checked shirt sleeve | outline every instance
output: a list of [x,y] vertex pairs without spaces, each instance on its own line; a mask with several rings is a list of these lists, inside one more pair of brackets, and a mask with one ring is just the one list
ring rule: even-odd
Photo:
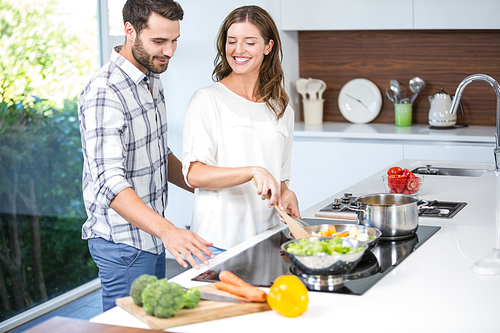
[[131,185],[125,178],[124,157],[124,138],[127,134],[123,105],[115,91],[104,85],[100,85],[96,81],[95,84],[88,87],[88,90],[84,91],[81,97],[79,110],[82,123],[82,141],[83,153],[87,158],[89,170],[85,170],[90,174],[88,184],[84,184],[84,191],[93,191],[97,205],[101,208],[107,208],[112,200],[118,193]]

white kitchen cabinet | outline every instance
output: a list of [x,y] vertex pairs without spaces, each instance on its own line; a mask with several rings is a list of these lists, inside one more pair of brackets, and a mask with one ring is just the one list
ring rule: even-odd
[[353,0],[349,1],[337,0],[331,0],[327,1],[321,0],[282,0],[282,26],[283,30],[356,30],[399,29],[412,29],[412,0]]
[[413,0],[414,23],[413,29],[500,29],[500,21],[498,17],[500,12],[500,1],[496,0],[481,0],[477,1],[463,0]]
[[[309,140],[301,138],[295,138],[292,157],[292,179],[289,187],[296,193],[299,203],[299,208],[303,210],[324,199],[370,176],[374,173],[393,164],[402,159],[466,162],[494,163],[493,150],[494,144],[482,145],[462,143],[458,144],[437,144],[433,143],[421,144],[410,142],[403,143],[399,140],[384,140],[386,144],[375,139],[373,144],[369,141],[349,140],[343,141]],[[385,191],[380,181],[380,192]]]
[[475,1],[465,0],[382,0],[375,1],[367,0],[353,0],[349,1],[335,0],[326,1],[322,0],[282,0],[282,30],[295,30],[299,31],[316,30],[393,30],[428,29],[500,29],[500,21],[497,16],[500,11],[500,0],[479,0]]
[[[292,161],[292,176],[290,187],[297,195],[301,211],[329,197],[387,167],[394,166],[400,159],[408,159],[426,161],[431,160],[453,162],[461,162],[494,163],[493,153],[496,128],[492,126],[472,126],[450,130],[432,130],[426,125],[414,125],[409,127],[399,128],[391,124],[357,124],[326,122],[321,125],[313,126],[297,123],[295,127]],[[379,191],[385,191],[381,181]]]
[[462,143],[458,145],[447,144],[441,145],[432,145],[410,144],[404,145],[404,159],[427,160],[452,161],[467,162],[490,163],[494,163],[494,153],[493,155],[494,144],[475,145]]
[[[311,141],[295,137],[292,156],[292,177],[289,188],[296,193],[301,211],[366,178],[378,171],[402,159],[403,155],[403,145],[395,143],[344,142],[330,141]],[[380,185],[380,192],[384,190],[381,180]]]

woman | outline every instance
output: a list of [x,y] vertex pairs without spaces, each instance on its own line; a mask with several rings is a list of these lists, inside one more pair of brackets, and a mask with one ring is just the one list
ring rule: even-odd
[[294,119],[294,112],[288,104],[288,97],[283,86],[282,55],[280,38],[275,23],[266,11],[256,6],[245,6],[236,9],[227,16],[218,33],[216,65],[213,74],[214,84],[196,91],[189,103],[185,119],[183,138],[183,173],[189,186],[195,189],[195,200],[191,230],[214,243],[212,250],[216,254],[280,223],[275,210],[271,207],[275,202],[292,216],[300,217],[296,196],[288,187],[290,172]]

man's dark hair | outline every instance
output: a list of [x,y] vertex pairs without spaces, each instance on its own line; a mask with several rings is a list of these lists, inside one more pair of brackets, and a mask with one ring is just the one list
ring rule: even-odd
[[153,12],[167,19],[174,21],[179,21],[183,19],[184,11],[178,2],[171,0],[127,0],[122,10],[124,24],[130,22],[138,34],[138,36],[143,29],[147,28],[148,19],[152,12]]

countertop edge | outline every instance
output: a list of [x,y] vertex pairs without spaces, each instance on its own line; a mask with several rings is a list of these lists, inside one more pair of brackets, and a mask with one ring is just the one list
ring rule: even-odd
[[338,122],[325,122],[319,125],[308,125],[302,122],[295,122],[294,137],[304,139],[369,139],[392,140],[419,141],[438,141],[461,142],[495,144],[496,127],[492,126],[471,126],[448,129],[432,129],[427,125],[418,124],[406,127],[400,127],[390,124],[357,124]]

